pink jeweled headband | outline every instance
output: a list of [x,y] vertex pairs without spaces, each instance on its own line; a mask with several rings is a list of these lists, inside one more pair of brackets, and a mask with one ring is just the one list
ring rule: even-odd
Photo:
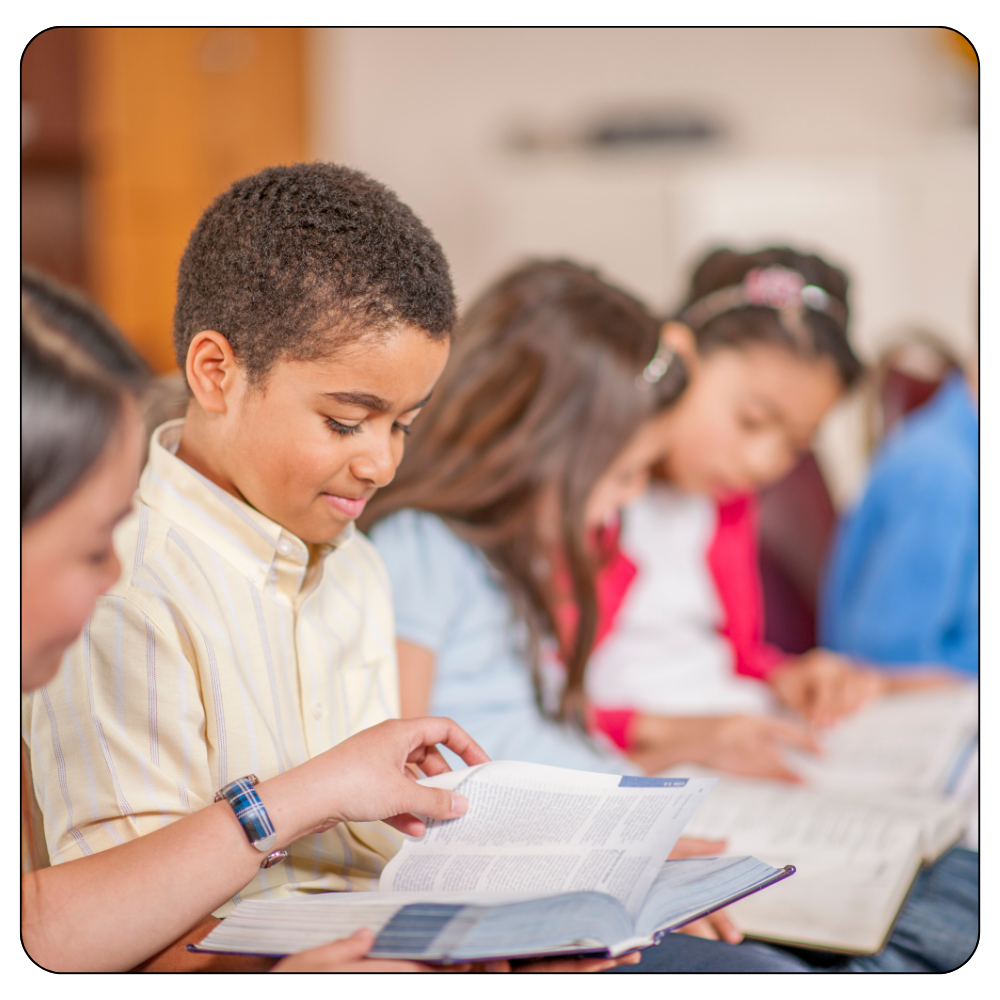
[[824,313],[846,329],[847,311],[845,306],[821,287],[807,283],[805,277],[797,271],[778,265],[751,269],[739,285],[728,286],[710,293],[689,306],[679,317],[680,321],[696,332],[712,320],[729,311],[749,306],[771,308],[778,312],[781,323],[802,348],[812,348],[812,337],[801,321],[806,309]]

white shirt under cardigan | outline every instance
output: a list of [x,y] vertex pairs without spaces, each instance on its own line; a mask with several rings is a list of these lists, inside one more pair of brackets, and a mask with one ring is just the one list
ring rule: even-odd
[[716,530],[717,506],[706,496],[685,494],[665,485],[656,485],[624,510],[620,547],[639,570],[618,612],[613,630],[594,652],[587,670],[586,691],[592,701],[603,708],[630,708],[651,714],[672,715],[717,715],[766,712],[773,704],[768,687],[757,680],[736,675],[734,653],[728,640],[718,632],[723,622],[723,611],[706,556]]

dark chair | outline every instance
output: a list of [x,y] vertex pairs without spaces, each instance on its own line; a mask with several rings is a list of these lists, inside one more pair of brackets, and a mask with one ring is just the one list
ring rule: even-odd
[[804,653],[815,645],[816,630],[815,613],[819,579],[836,522],[836,515],[824,478],[812,452],[803,456],[786,477],[760,493],[759,560],[765,606],[765,638],[786,652],[794,654]]
[[884,350],[875,366],[871,369],[863,390],[865,394],[869,454],[873,452],[887,433],[907,414],[927,402],[948,375],[960,366],[952,350],[933,334],[922,330],[910,330],[904,340],[899,340]]
[[[836,523],[836,514],[821,471],[812,452],[805,455],[783,480],[760,492],[759,559],[765,610],[765,638],[786,652],[799,655],[816,646],[816,604],[820,578]],[[958,363],[950,350],[932,334],[912,329],[905,339],[888,348],[868,374],[862,390],[866,399],[868,447],[872,452],[886,434],[900,419],[926,402]]]

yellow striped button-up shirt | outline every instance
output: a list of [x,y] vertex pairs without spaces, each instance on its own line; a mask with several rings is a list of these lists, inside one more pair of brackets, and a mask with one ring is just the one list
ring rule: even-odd
[[[124,568],[119,582],[99,601],[79,640],[68,650],[57,678],[23,701],[23,735],[29,747],[35,794],[43,812],[46,844],[53,864],[102,850],[152,831],[212,802],[215,791],[233,779],[253,772],[263,780],[298,764],[371,725],[399,714],[391,598],[387,574],[372,544],[351,525],[329,547],[310,547],[265,516],[213,484],[175,456],[183,421],[171,421],[155,431],[133,511],[115,533],[115,546]],[[259,874],[234,900],[318,889],[376,890],[378,874],[402,841],[392,827],[378,824],[344,824],[292,844],[289,860]]]

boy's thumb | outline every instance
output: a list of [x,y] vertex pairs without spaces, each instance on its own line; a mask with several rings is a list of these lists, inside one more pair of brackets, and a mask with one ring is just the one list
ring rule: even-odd
[[438,819],[445,819],[456,818],[467,812],[469,806],[468,799],[460,793],[437,788],[414,784],[411,789],[415,793],[413,804],[408,811],[412,813]]

